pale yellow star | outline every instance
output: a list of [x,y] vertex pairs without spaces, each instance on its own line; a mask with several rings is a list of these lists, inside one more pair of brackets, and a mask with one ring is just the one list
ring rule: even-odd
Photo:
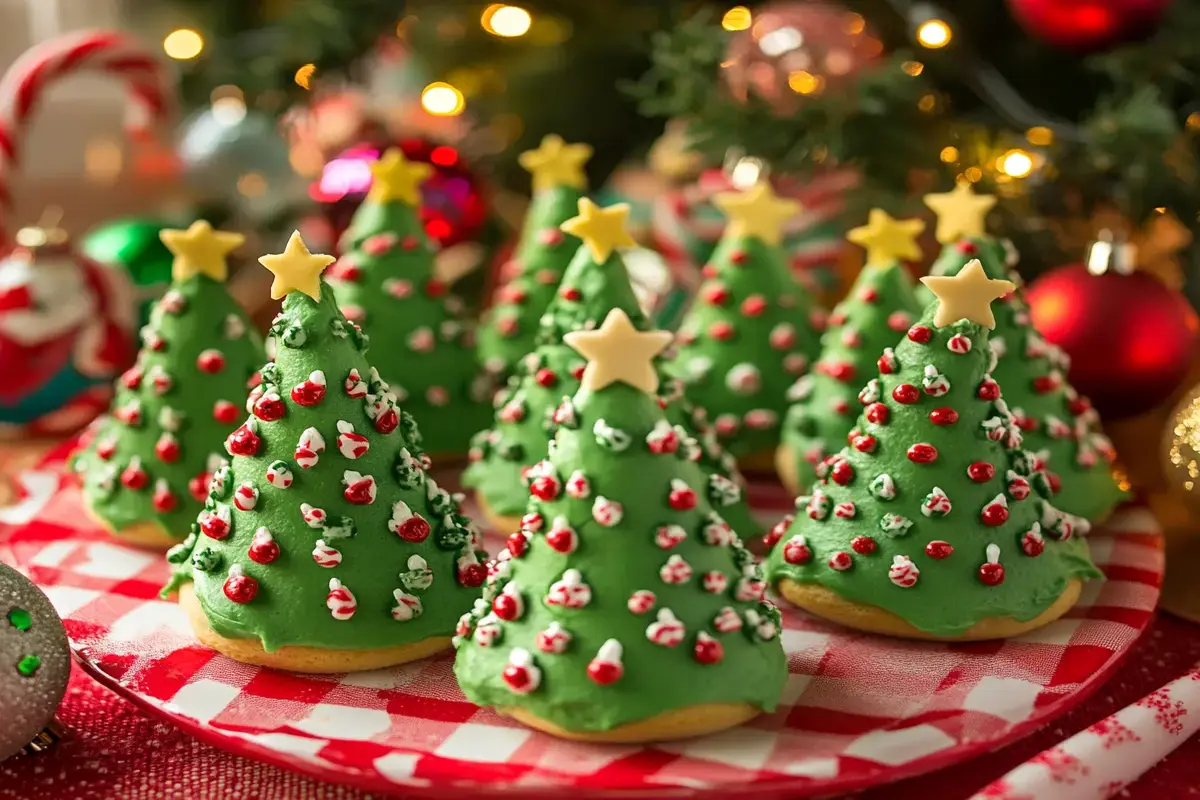
[[638,331],[623,310],[615,308],[609,312],[600,328],[590,331],[575,331],[565,334],[564,341],[588,360],[580,385],[591,391],[598,391],[615,382],[622,382],[650,394],[657,390],[660,381],[652,360],[668,347],[674,336],[666,331]]
[[898,220],[893,218],[883,210],[878,208],[870,210],[867,224],[849,231],[846,238],[851,242],[860,246],[867,250],[866,266],[885,266],[900,261],[914,261],[920,259],[922,254],[916,238],[924,231],[925,223],[920,219]]
[[207,221],[197,220],[186,230],[162,229],[159,234],[162,242],[174,256],[172,267],[172,277],[174,281],[182,281],[200,273],[218,282],[225,282],[228,272],[227,255],[241,245],[246,238],[240,233],[215,231]]
[[629,233],[626,226],[630,208],[627,203],[619,203],[602,209],[588,198],[581,198],[578,203],[579,215],[563,222],[560,227],[562,231],[582,239],[597,264],[605,263],[615,248],[635,246],[636,242]]
[[937,297],[939,304],[933,320],[935,326],[942,327],[963,319],[990,329],[995,328],[995,319],[991,309],[991,302],[1012,292],[1016,285],[1009,281],[988,278],[979,260],[974,258],[956,276],[925,276],[920,279]]
[[374,180],[368,195],[369,200],[379,203],[385,203],[398,200],[410,206],[417,206],[420,202],[420,185],[432,174],[433,169],[429,164],[408,161],[399,148],[392,148],[385,152],[381,158],[369,165]]
[[586,143],[568,144],[558,135],[550,134],[544,137],[538,148],[523,152],[519,157],[519,164],[532,174],[532,186],[535,191],[563,186],[579,190],[586,189],[587,182],[583,168],[593,152],[593,148]]
[[777,197],[768,183],[761,181],[743,192],[726,192],[717,194],[712,202],[729,218],[727,234],[733,236],[755,236],[770,245],[777,245],[782,241],[784,224],[801,212],[801,204],[793,199]]
[[936,238],[941,244],[950,244],[962,239],[981,237],[986,233],[986,217],[996,204],[997,200],[996,196],[976,194],[968,181],[959,181],[953,191],[942,193],[930,193],[923,198],[925,203],[937,215]]
[[275,275],[271,288],[271,297],[278,300],[294,290],[307,295],[315,301],[320,301],[320,277],[323,270],[336,259],[332,256],[310,253],[299,232],[295,231],[291,236],[283,253],[261,256],[259,262]]

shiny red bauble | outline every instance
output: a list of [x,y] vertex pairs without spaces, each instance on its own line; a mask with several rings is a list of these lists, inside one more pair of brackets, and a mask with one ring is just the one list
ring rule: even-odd
[[1013,15],[1025,31],[1035,38],[1059,48],[1080,52],[1094,52],[1107,50],[1117,45],[1143,39],[1157,29],[1172,0],[1008,0]]
[[1062,348],[1071,357],[1070,382],[1079,393],[1088,397],[1104,419],[1126,418],[1150,410],[1166,400],[1187,376],[1200,336],[1200,319],[1185,298],[1146,272],[1123,274],[1111,271],[1100,275],[1091,275],[1083,265],[1070,265],[1051,270],[1030,283],[1026,296],[1031,309],[1031,322],[1046,340]]

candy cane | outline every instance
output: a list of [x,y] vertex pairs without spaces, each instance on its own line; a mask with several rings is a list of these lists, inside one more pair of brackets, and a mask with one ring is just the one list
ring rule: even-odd
[[25,136],[32,118],[47,89],[64,77],[90,72],[117,76],[127,84],[132,101],[126,122],[126,129],[136,135],[154,123],[161,123],[168,117],[174,105],[173,76],[152,53],[128,35],[117,31],[85,31],[66,35],[45,41],[29,49],[9,68],[0,81],[0,242],[11,238],[2,218],[12,213],[13,197],[11,186],[12,173],[20,164]]

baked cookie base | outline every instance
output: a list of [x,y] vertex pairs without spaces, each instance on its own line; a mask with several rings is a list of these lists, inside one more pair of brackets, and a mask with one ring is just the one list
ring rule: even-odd
[[794,496],[800,494],[799,471],[790,448],[782,443],[775,451],[775,467],[776,473],[784,487]]
[[816,584],[802,584],[785,578],[778,582],[777,591],[792,604],[814,615],[857,630],[903,638],[937,641],[978,641],[1014,637],[1039,628],[1062,617],[1078,600],[1083,582],[1072,578],[1061,595],[1048,608],[1035,618],[1022,622],[1010,617],[991,617],[982,619],[960,634],[951,636],[942,636],[918,629],[897,615],[880,607],[848,601],[831,590]]
[[178,599],[198,639],[207,646],[238,662],[293,672],[317,674],[331,674],[375,670],[414,661],[452,648],[451,637],[435,637],[409,644],[370,650],[348,650],[328,649],[306,646],[285,646],[274,652],[266,652],[257,638],[227,638],[213,631],[195,594],[193,585],[189,582],[179,588]]
[[115,538],[138,547],[160,551],[165,551],[182,541],[186,536],[173,537],[166,533],[161,526],[153,522],[141,522],[122,528],[118,530],[97,515],[90,505],[85,503],[84,507],[86,515],[92,523],[103,529]]
[[486,519],[490,529],[496,532],[506,535],[516,532],[520,529],[521,521],[521,516],[512,516],[500,514],[493,510],[482,493],[476,492],[474,498],[482,516]]
[[707,703],[671,710],[647,719],[627,724],[605,731],[579,731],[567,730],[524,709],[513,707],[497,708],[498,712],[534,729],[568,740],[598,743],[642,743],[677,740],[702,736],[738,726],[760,714],[762,710],[747,703]]

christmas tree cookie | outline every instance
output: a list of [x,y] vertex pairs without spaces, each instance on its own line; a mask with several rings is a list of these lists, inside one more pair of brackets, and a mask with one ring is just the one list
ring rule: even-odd
[[858,398],[865,406],[847,447],[826,462],[827,477],[797,501],[797,515],[782,522],[770,535],[769,579],[787,600],[817,615],[862,630],[914,638],[960,640],[1003,638],[1031,630],[1061,617],[1078,599],[1082,581],[1099,577],[1083,538],[1088,522],[1056,509],[1048,500],[1049,484],[1030,453],[1021,449],[1021,431],[992,374],[988,332],[995,325],[990,304],[1014,289],[1011,282],[988,279],[979,263],[972,263],[956,276],[923,278],[938,298],[889,355],[880,360],[878,377],[869,381]]
[[993,375],[1004,389],[1005,399],[1023,432],[1025,448],[1038,457],[1038,465],[1049,477],[1054,505],[1065,511],[1095,521],[1104,519],[1127,495],[1118,485],[1112,471],[1116,453],[1109,439],[1101,431],[1099,416],[1085,397],[1080,396],[1066,379],[1070,360],[1059,348],[1045,341],[1033,328],[1019,277],[1013,268],[1017,254],[1010,244],[985,235],[984,218],[996,198],[973,194],[965,183],[952,192],[927,196],[926,202],[938,215],[938,236],[945,247],[930,273],[936,276],[957,275],[970,261],[978,259],[989,277],[1011,279],[1018,287],[995,306],[996,326],[988,341],[998,360]]
[[[494,426],[476,435],[470,454],[472,462],[464,476],[464,484],[475,489],[478,504],[494,530],[509,532],[518,528],[527,503],[531,468],[545,453],[561,404],[578,389],[585,362],[563,341],[566,333],[595,327],[611,309],[620,309],[643,331],[650,325],[640,308],[618,248],[634,244],[624,225],[629,208],[621,204],[602,209],[585,198],[578,202],[579,215],[563,223],[563,230],[583,240],[543,318],[536,349],[519,362],[518,371],[498,399]],[[672,429],[664,434],[663,447],[683,447],[709,476],[709,498],[740,534],[751,537],[758,529],[742,491],[744,482],[734,462],[716,441],[701,412],[689,403],[678,380],[660,380],[659,397]]]
[[780,438],[780,421],[788,406],[787,391],[796,378],[804,374],[819,352],[819,331],[824,325],[824,316],[792,276],[780,244],[783,224],[800,210],[796,202],[775,196],[768,185],[762,182],[746,191],[717,194],[714,202],[731,220],[709,263],[702,270],[706,279],[680,328],[674,368],[686,384],[688,396],[710,414],[718,438],[730,452],[755,467],[768,466]]
[[783,425],[783,439],[777,454],[776,469],[783,482],[794,494],[818,479],[817,467],[845,444],[846,434],[852,429],[860,407],[856,400],[866,377],[876,374],[878,361],[921,314],[904,261],[919,259],[921,254],[916,239],[925,227],[921,220],[896,221],[880,209],[872,210],[868,225],[851,230],[847,239],[867,249],[865,266],[845,299],[830,314],[821,354],[810,373],[798,379],[788,393],[792,403]]
[[539,320],[554,296],[563,274],[576,249],[559,228],[562,223],[575,216],[578,203],[588,185],[583,168],[593,149],[587,144],[567,144],[558,135],[547,135],[537,149],[523,153],[518,161],[532,176],[532,197],[519,243],[513,258],[506,266],[506,283],[498,290],[496,303],[489,311],[479,332],[478,357],[486,370],[505,379],[514,373],[520,360],[534,349]]
[[658,373],[652,359],[670,343],[670,333],[637,330],[624,311],[614,308],[598,330],[569,332],[566,341],[588,360],[579,391],[564,403],[548,458],[534,467],[527,515],[498,558],[483,597],[458,625],[455,672],[466,697],[541,730],[573,739],[628,742],[683,738],[729,728],[777,705],[787,672],[778,611],[762,598],[766,586],[753,557],[705,497],[706,475],[678,449],[662,448],[663,432],[671,428],[657,401]]
[[473,354],[474,326],[460,298],[451,293],[448,279],[437,272],[433,247],[418,219],[419,187],[432,171],[428,164],[407,162],[399,150],[390,150],[371,167],[375,181],[342,240],[343,255],[330,269],[326,277],[346,317],[362,327],[376,342],[374,362],[404,408],[422,420],[426,448],[433,456],[465,454],[471,434],[490,419],[488,381],[478,374]]
[[83,450],[73,460],[73,467],[81,476],[85,510],[101,525],[122,539],[145,546],[166,548],[183,539],[202,507],[210,477],[224,459],[220,441],[236,426],[249,381],[265,359],[262,341],[224,285],[227,275],[226,255],[244,241],[240,234],[214,231],[208,223],[200,220],[185,230],[163,230],[160,237],[174,255],[171,287],[157,303],[141,333],[143,345],[133,366],[119,378],[111,412],[94,424]]
[[486,576],[477,530],[460,512],[456,501],[430,478],[417,425],[364,356],[367,338],[343,316],[320,272],[334,259],[310,253],[296,233],[284,253],[259,259],[275,276],[271,297],[285,299],[271,330],[279,352],[262,370],[262,384],[249,395],[250,416],[224,440],[231,460],[214,474],[206,504],[187,540],[167,555],[174,568],[173,585],[200,641],[238,661],[296,671],[325,673],[372,669],[409,661],[448,648],[457,618],[473,603]]

